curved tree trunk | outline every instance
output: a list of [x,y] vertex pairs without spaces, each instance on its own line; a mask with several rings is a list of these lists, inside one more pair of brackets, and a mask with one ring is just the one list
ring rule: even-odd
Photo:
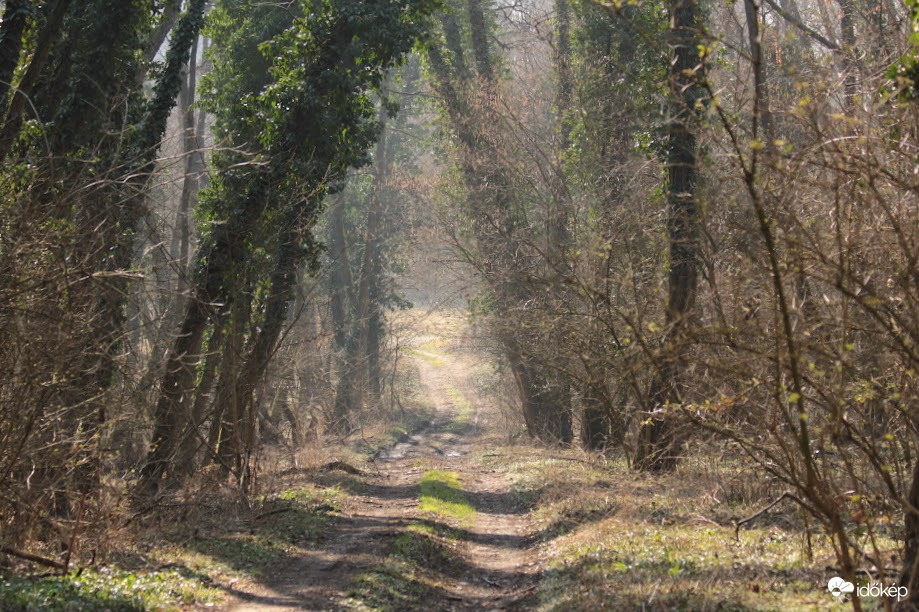
[[[444,28],[447,33],[449,60],[439,48],[429,47],[428,55],[435,82],[435,89],[444,102],[460,144],[460,163],[470,202],[477,207],[486,207],[483,213],[475,215],[477,222],[474,228],[482,261],[476,264],[494,294],[496,311],[506,315],[528,299],[527,290],[521,281],[520,250],[515,231],[518,223],[510,196],[510,184],[504,168],[498,162],[491,135],[484,130],[500,124],[494,107],[498,91],[488,40],[486,17],[481,0],[468,0],[466,4],[477,83],[470,82],[453,15],[444,15]],[[498,333],[514,374],[529,434],[538,439],[550,443],[570,443],[573,436],[570,409],[570,394],[554,373],[547,372],[545,366],[527,360],[517,336],[519,331],[511,327]],[[466,93],[478,87],[480,94],[471,99]],[[555,234],[559,229],[559,220],[554,218]]]

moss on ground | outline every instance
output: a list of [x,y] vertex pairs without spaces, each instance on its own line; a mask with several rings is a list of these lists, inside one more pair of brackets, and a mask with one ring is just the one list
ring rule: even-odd
[[425,473],[419,482],[420,494],[420,502],[419,509],[423,512],[449,519],[465,524],[471,523],[475,515],[475,510],[465,496],[462,484],[459,480],[458,475],[454,472],[434,469]]

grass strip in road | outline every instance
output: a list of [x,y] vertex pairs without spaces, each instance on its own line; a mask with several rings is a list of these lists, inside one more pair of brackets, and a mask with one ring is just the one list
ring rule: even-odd
[[469,502],[465,495],[462,484],[455,472],[434,469],[425,473],[419,484],[421,499],[419,509],[424,512],[466,523],[471,522],[475,515],[475,510]]
[[449,601],[453,598],[447,577],[457,573],[456,566],[455,541],[441,531],[422,524],[413,524],[395,539],[390,554],[378,564],[358,577],[349,591],[343,607],[356,610],[446,609]]
[[447,344],[448,338],[438,337],[427,341],[419,346],[418,348],[423,351],[430,352],[436,352],[440,348]]
[[447,430],[455,433],[470,432],[475,430],[473,423],[475,416],[475,409],[473,405],[465,396],[461,391],[451,384],[444,384],[443,389],[456,410],[456,413],[452,420],[446,427]]
[[444,360],[439,355],[425,351],[411,348],[403,348],[402,353],[408,356],[419,358],[426,362],[430,365],[436,367],[441,367],[445,365]]

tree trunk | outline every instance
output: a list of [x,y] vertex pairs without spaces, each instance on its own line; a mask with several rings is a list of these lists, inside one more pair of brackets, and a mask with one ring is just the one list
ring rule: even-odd
[[204,332],[213,316],[224,316],[215,311],[215,304],[224,303],[223,312],[231,305],[231,295],[224,283],[233,264],[245,256],[248,236],[267,204],[267,176],[253,188],[242,214],[232,216],[214,235],[212,243],[200,249],[196,258],[194,290],[185,307],[185,314],[167,361],[164,375],[160,384],[160,396],[154,412],[154,431],[146,462],[139,474],[138,493],[155,493],[163,476],[169,472],[173,464],[173,455],[181,432],[185,427],[183,398],[194,391],[194,369],[199,359]]
[[700,21],[695,0],[672,0],[670,7],[670,36],[674,51],[669,80],[672,118],[669,127],[666,164],[668,173],[667,200],[669,209],[668,232],[670,244],[670,259],[668,279],[669,292],[666,316],[668,331],[658,374],[652,382],[648,397],[650,415],[640,428],[635,467],[644,470],[659,471],[673,469],[680,452],[683,435],[674,419],[665,414],[664,405],[669,401],[679,401],[679,379],[687,347],[690,318],[697,292],[700,248],[698,235],[699,215],[697,199],[697,143],[692,124],[696,117],[696,103],[701,99],[702,87],[698,84],[705,75],[695,69],[700,65],[699,36]]
[[356,402],[353,376],[351,363],[356,359],[357,347],[351,332],[353,315],[356,309],[350,260],[348,256],[347,234],[345,228],[345,198],[339,195],[333,204],[330,227],[329,248],[331,263],[331,301],[330,305],[333,329],[335,368],[339,378],[336,390],[330,429],[344,433],[351,429],[350,416]]
[[208,348],[201,380],[195,392],[194,399],[188,422],[176,455],[177,475],[180,479],[192,475],[198,463],[199,450],[206,445],[206,440],[202,440],[201,426],[205,423],[205,414],[222,356],[221,352],[224,342],[225,321],[219,318],[215,323],[208,344]]
[[[367,208],[365,239],[357,296],[352,296],[350,325],[344,323],[343,290],[336,289],[333,294],[332,312],[336,330],[336,344],[344,343],[344,357],[340,364],[334,411],[334,429],[345,433],[349,428],[349,414],[363,403],[364,391],[370,394],[370,402],[376,407],[381,404],[382,382],[380,347],[383,323],[382,284],[384,271],[382,226],[384,214],[383,189],[389,177],[392,153],[387,145],[386,110],[381,108],[379,116],[382,129],[375,151],[374,177]],[[333,258],[338,260],[333,271],[333,282],[338,287],[350,282],[343,218],[340,210],[335,212],[332,220],[334,237]],[[347,337],[342,339],[342,333],[350,329]]]
[[621,427],[614,427],[613,415],[612,411],[613,407],[608,400],[605,393],[601,388],[602,382],[598,381],[590,381],[586,384],[582,398],[583,408],[581,427],[581,442],[586,449],[597,451],[602,451],[608,449],[615,443],[621,443],[623,433]]
[[371,404],[377,407],[381,404],[382,378],[380,362],[380,340],[382,332],[383,318],[382,310],[383,242],[382,230],[384,207],[382,192],[389,178],[390,162],[390,151],[387,146],[386,117],[385,109],[380,110],[380,121],[383,127],[376,147],[375,160],[375,174],[368,209],[365,248],[359,299],[360,314],[358,319],[362,328],[362,343],[367,364],[366,381]]
[[557,109],[561,121],[559,133],[559,153],[557,157],[552,199],[548,225],[548,251],[550,259],[550,265],[561,266],[565,264],[565,251],[570,241],[568,229],[569,194],[563,162],[563,156],[570,145],[570,136],[571,128],[567,115],[570,110],[574,86],[571,69],[570,20],[570,9],[568,0],[556,0],[556,67],[558,72]]
[[745,15],[750,49],[752,69],[754,73],[755,91],[754,111],[755,120],[759,122],[762,128],[763,139],[766,146],[771,146],[774,140],[772,121],[769,105],[768,85],[763,77],[765,66],[763,60],[761,33],[759,21],[759,11],[752,0],[744,0]]
[[253,394],[276,349],[287,318],[288,307],[293,299],[300,266],[307,252],[301,244],[302,232],[309,229],[301,225],[301,216],[310,219],[315,215],[315,201],[311,201],[306,211],[290,210],[285,216],[274,270],[271,277],[264,317],[238,374],[233,382],[228,381],[233,387],[231,408],[235,408],[235,414],[231,411],[231,430],[234,434],[228,438],[233,452],[233,463],[238,471],[241,486],[245,487],[249,476],[249,459],[254,451],[256,415]]
[[523,414],[529,435],[540,441],[552,444],[569,445],[573,438],[571,412],[567,407],[570,401],[567,387],[554,384],[543,372],[544,367],[539,367],[528,363],[522,359],[516,358],[512,368],[523,405]]
[[183,141],[184,167],[183,187],[176,216],[176,230],[173,235],[171,254],[178,265],[178,275],[176,291],[179,296],[187,287],[187,270],[189,262],[190,238],[190,215],[192,204],[198,189],[197,173],[200,171],[197,151],[199,147],[196,132],[194,104],[196,95],[198,42],[196,37],[191,49],[187,78],[180,97],[180,112],[184,126]]
[[0,112],[5,112],[2,130],[0,128],[0,160],[5,159],[20,130],[22,123],[22,114],[43,72],[49,56],[62,34],[62,25],[71,0],[58,0],[54,2],[47,2],[44,7],[47,16],[36,43],[32,58],[10,102],[9,108],[0,107]]
[[846,109],[851,113],[854,109],[857,79],[856,70],[856,63],[854,57],[856,50],[855,27],[856,10],[853,0],[839,0],[841,15],[840,29],[841,29],[842,62],[844,73],[844,97]]
[[348,335],[348,312],[350,307],[352,287],[352,277],[351,266],[348,254],[347,236],[345,229],[345,199],[340,193],[332,203],[328,245],[330,261],[330,294],[330,307],[333,326],[333,337],[337,351],[343,351],[347,345]]
[[233,465],[235,453],[239,446],[239,399],[235,396],[236,387],[235,382],[239,374],[245,351],[247,334],[251,328],[252,301],[244,296],[252,290],[248,285],[245,291],[239,286],[234,297],[232,312],[228,317],[231,327],[226,343],[222,348],[223,355],[221,361],[220,374],[214,394],[208,438],[208,454],[205,461],[219,464],[223,469],[225,478],[231,471],[237,470],[237,466]]
[[28,22],[33,3],[31,0],[7,0],[0,29],[0,109],[5,110],[9,102],[8,97],[15,71],[20,59],[24,31]]
[[144,72],[138,75],[138,79],[142,81],[149,66],[154,60],[158,52],[178,20],[181,13],[181,8],[182,0],[169,0],[165,6],[156,27],[151,33],[143,52],[143,62],[139,68]]

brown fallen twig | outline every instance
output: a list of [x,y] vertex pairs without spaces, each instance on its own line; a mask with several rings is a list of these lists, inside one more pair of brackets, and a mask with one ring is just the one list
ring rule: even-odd
[[291,511],[296,509],[292,507],[283,508],[277,509],[262,513],[254,517],[251,521],[255,521],[274,515]]
[[9,547],[0,547],[0,553],[6,554],[15,557],[35,563],[48,567],[51,567],[62,571],[66,571],[66,567],[63,563],[47,558],[17,550]]
[[335,470],[339,470],[354,475],[363,476],[365,473],[361,470],[353,466],[342,461],[332,461],[320,467],[320,471],[326,472]]
[[781,502],[786,499],[790,499],[801,505],[801,501],[790,492],[785,492],[775,500],[767,506],[748,517],[734,523],[735,529],[735,540],[739,539],[739,530],[741,526],[757,518]]
[[316,468],[289,468],[280,472],[280,476],[288,476],[296,474],[310,475],[319,472],[327,472],[337,470],[345,472],[353,475],[364,476],[365,472],[353,466],[342,461],[332,461]]

